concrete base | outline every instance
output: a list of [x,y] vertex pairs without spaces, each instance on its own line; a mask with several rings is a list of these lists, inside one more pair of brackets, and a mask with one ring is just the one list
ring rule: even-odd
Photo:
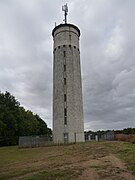
[[84,142],[85,141],[84,138],[84,133],[75,133],[72,132],[68,133],[64,133],[54,134],[53,142],[57,144],[66,143],[71,143]]

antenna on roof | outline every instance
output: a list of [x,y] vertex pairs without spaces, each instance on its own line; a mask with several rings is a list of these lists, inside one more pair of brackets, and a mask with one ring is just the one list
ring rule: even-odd
[[63,21],[64,21],[66,25],[67,21],[67,15],[68,9],[67,2],[66,4],[62,6],[62,11],[64,11],[64,17],[65,17]]

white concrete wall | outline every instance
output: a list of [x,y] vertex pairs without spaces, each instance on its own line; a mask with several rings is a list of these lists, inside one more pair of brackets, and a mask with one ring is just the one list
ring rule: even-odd
[[[64,141],[64,133],[68,133],[68,137],[69,143],[72,142],[83,142],[84,140],[84,130],[83,113],[82,92],[81,73],[80,62],[79,39],[79,30],[73,26],[72,28],[72,25],[65,24],[67,25],[57,27],[53,31],[54,41],[54,45],[53,78],[53,128],[54,142],[57,143],[63,143]],[[67,109],[67,125],[64,125],[64,107],[68,108]],[[66,93],[67,97],[67,100],[65,104],[64,100],[64,93]],[[64,63],[66,66],[66,72],[64,72]],[[64,79],[66,76],[66,85],[64,85]],[[66,55],[64,58],[64,50]]]
[[58,28],[54,33],[54,48],[59,47],[57,46],[68,45],[77,46],[75,47],[79,48],[79,34],[78,30],[71,26],[62,26]]

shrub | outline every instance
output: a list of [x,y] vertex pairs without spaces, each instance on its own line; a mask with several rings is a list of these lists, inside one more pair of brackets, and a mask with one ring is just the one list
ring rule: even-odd
[[128,142],[135,143],[135,135],[131,134],[130,135],[122,134],[116,134],[115,137],[116,135],[116,140],[120,141],[124,141]]

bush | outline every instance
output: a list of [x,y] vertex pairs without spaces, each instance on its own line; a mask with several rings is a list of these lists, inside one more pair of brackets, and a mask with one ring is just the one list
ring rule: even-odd
[[135,135],[131,134],[130,135],[122,134],[116,134],[115,137],[116,135],[116,140],[120,141],[124,141],[128,142],[135,143]]

